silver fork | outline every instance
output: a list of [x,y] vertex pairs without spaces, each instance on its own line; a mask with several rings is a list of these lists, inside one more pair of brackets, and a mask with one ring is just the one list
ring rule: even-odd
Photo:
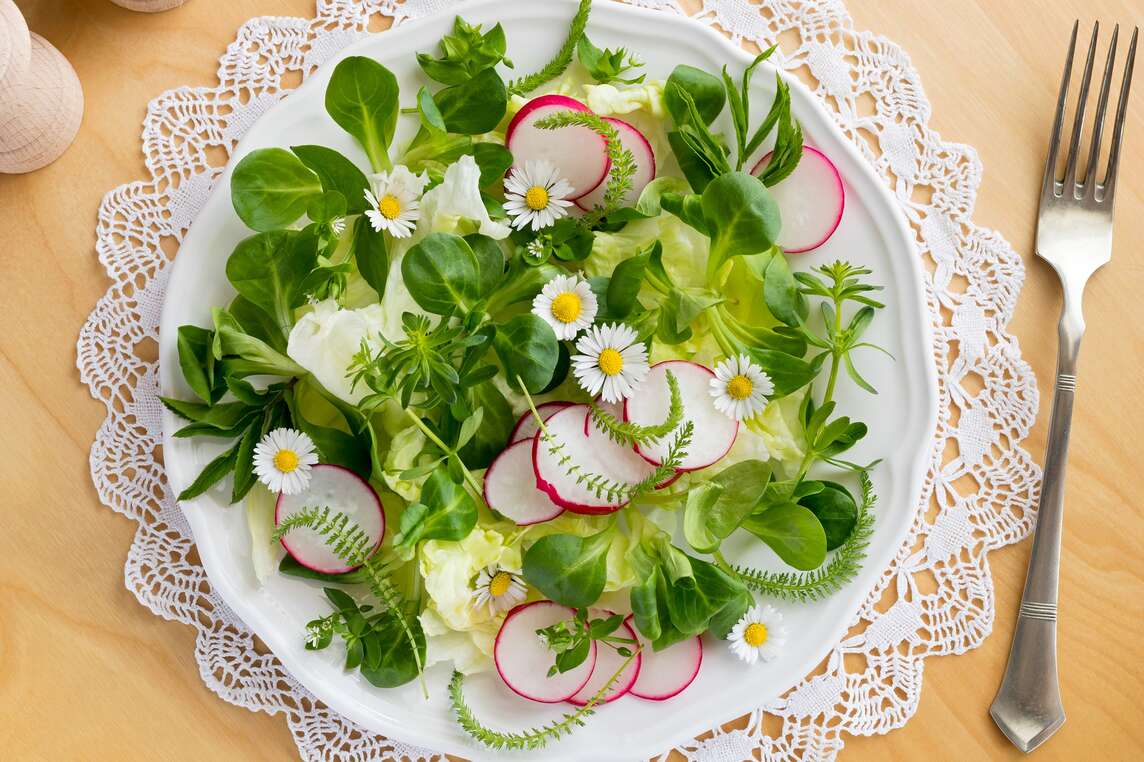
[[1118,26],[1113,34],[1100,88],[1087,163],[1081,177],[1078,160],[1100,24],[1093,27],[1065,162],[1064,180],[1057,180],[1057,166],[1079,21],[1073,28],[1052,131],[1042,187],[1036,235],[1036,254],[1055,269],[1063,286],[1063,308],[1058,327],[1059,340],[1056,381],[1038,517],[1028,570],[1005,676],[989,711],[995,722],[1013,744],[1026,753],[1038,747],[1064,723],[1065,716],[1059,692],[1056,652],[1056,622],[1066,460],[1076,384],[1077,357],[1085,327],[1081,305],[1084,288],[1090,276],[1111,259],[1115,187],[1138,33],[1133,32],[1120,89],[1107,168],[1101,180],[1098,171],[1103,128],[1116,61]]

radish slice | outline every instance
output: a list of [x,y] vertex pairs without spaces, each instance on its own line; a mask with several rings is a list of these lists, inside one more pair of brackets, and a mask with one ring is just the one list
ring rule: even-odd
[[539,523],[550,520],[561,514],[564,509],[552,502],[545,492],[537,488],[534,477],[532,455],[533,443],[530,438],[510,445],[493,460],[485,474],[483,491],[485,500],[490,507],[521,526]]
[[[275,524],[279,525],[288,517],[305,509],[327,505],[332,513],[343,512],[351,522],[367,534],[371,541],[371,549],[376,549],[381,543],[385,529],[385,518],[381,502],[371,486],[351,471],[340,466],[329,464],[319,464],[312,467],[310,483],[305,491],[292,495],[279,494],[275,511]],[[325,538],[310,528],[300,528],[292,531],[281,539],[281,544],[292,557],[305,567],[321,573],[336,574],[350,571],[356,567],[347,565],[327,544]]]
[[[553,453],[544,437],[540,434],[534,439],[533,461],[537,487],[547,493],[553,502],[574,512],[594,515],[614,512],[624,506],[627,501],[613,502],[596,494],[580,480],[583,474],[595,474],[615,482],[634,484],[642,480],[649,472],[646,464],[640,464],[629,448],[613,441],[602,433],[591,439],[584,435],[588,410],[587,405],[574,405],[557,412],[545,424],[552,438],[563,447],[558,453]],[[572,463],[579,469],[576,473],[568,472]]]
[[[632,186],[622,199],[621,206],[631,206],[635,204],[645,186],[656,177],[656,162],[653,148],[643,133],[626,121],[611,116],[603,119],[616,127],[620,140],[621,147],[631,152],[636,163],[636,171],[632,178]],[[576,200],[576,205],[585,211],[589,211],[603,203],[608,182],[611,176],[610,172],[593,190]]]
[[[786,253],[800,253],[812,250],[824,244],[833,234],[841,222],[845,205],[844,185],[836,167],[826,156],[816,149],[804,145],[802,157],[793,173],[769,190],[779,206],[782,224],[779,245]],[[770,158],[768,153],[752,171],[757,175],[762,172]]]
[[[691,443],[679,468],[680,471],[692,471],[707,467],[718,461],[729,451],[737,436],[738,423],[716,409],[710,390],[710,380],[715,376],[711,370],[697,363],[673,360],[659,363],[652,367],[639,392],[625,402],[625,419],[641,425],[656,425],[664,420],[670,408],[670,391],[665,374],[669,369],[678,381],[685,419],[693,422],[694,429]],[[649,446],[637,446],[637,451],[650,462],[657,465],[661,463],[673,438],[668,436]]]
[[567,672],[546,676],[554,661],[555,655],[538,637],[537,630],[572,618],[575,613],[573,609],[546,600],[518,605],[508,613],[497,635],[494,646],[494,661],[499,675],[508,687],[522,697],[542,703],[555,703],[567,700],[576,694],[590,679],[597,657],[597,644],[593,641],[590,653],[583,663]]
[[697,636],[672,645],[660,651],[655,651],[641,637],[644,647],[641,653],[642,663],[636,679],[629,691],[633,696],[654,701],[663,701],[674,697],[687,688],[697,676],[702,662],[703,651],[701,638]]
[[[531,410],[527,410],[518,420],[515,424],[509,439],[510,444],[531,439],[539,429]],[[559,410],[569,406],[571,402],[548,402],[537,406],[537,412],[544,421],[552,415]]]
[[[619,654],[612,646],[596,644],[597,650],[596,664],[588,681],[568,702],[578,706],[583,706],[601,690],[628,658]],[[628,693],[638,676],[641,669],[643,655],[639,652],[631,661],[600,703],[608,703]],[[638,640],[634,628],[625,621],[616,631],[615,636]],[[590,615],[593,619],[611,617],[615,612],[597,609],[590,609]],[[634,643],[629,649],[635,650]]]
[[588,107],[575,99],[560,95],[545,95],[531,100],[512,118],[506,131],[506,145],[514,156],[513,168],[522,168],[527,161],[544,160],[556,167],[559,175],[573,187],[571,198],[576,198],[592,190],[606,177],[610,168],[610,161],[606,152],[607,144],[605,139],[586,127],[567,127],[555,130],[546,130],[535,127],[535,123],[541,119],[565,111],[589,111]]

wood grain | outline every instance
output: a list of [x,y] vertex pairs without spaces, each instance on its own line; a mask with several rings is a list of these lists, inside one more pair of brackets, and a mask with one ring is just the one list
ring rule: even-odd
[[[95,214],[101,196],[116,185],[144,176],[138,136],[147,100],[174,85],[212,83],[217,57],[242,21],[259,14],[312,14],[311,0],[200,0],[156,16],[135,14],[98,0],[17,0],[32,28],[68,56],[84,85],[89,111],[74,146],[55,164],[26,176],[0,178],[1,266],[0,388],[4,389],[0,450],[0,481],[4,496],[0,551],[0,757],[12,760],[114,759],[213,760],[286,760],[297,756],[284,720],[231,707],[203,687],[193,655],[192,629],[153,617],[124,590],[120,573],[134,524],[100,506],[89,480],[86,454],[104,412],[79,383],[73,366],[78,328],[107,285],[92,249]],[[1137,303],[1144,288],[1144,81],[1139,78],[1128,125],[1113,261],[1090,285],[1085,306],[1090,329],[1083,352],[1068,494],[1060,627],[1062,682],[1068,722],[1037,754],[1042,759],[1144,759],[1144,730],[1139,719],[1144,697],[1144,521],[1136,482],[1144,463],[1134,440],[1144,423],[1137,392],[1144,373],[1144,328]],[[965,0],[921,4],[911,0],[848,0],[857,28],[875,30],[905,47],[920,72],[934,111],[932,123],[945,137],[976,146],[986,170],[974,219],[1003,233],[1027,261],[1027,282],[1012,326],[1048,400],[1053,372],[1058,289],[1055,277],[1031,255],[1037,182],[1069,25],[1075,19],[1143,23],[1139,0],[1045,0],[1036,4]],[[920,708],[907,726],[885,737],[848,739],[844,760],[1015,759],[1019,756],[994,728],[986,713],[1003,668],[1028,552],[1027,542],[990,555],[997,595],[995,635],[966,655],[928,659]],[[1028,445],[1039,459],[1047,422],[1041,419]]]

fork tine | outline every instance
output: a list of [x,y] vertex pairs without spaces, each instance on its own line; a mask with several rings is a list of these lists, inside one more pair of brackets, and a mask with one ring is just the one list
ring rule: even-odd
[[1133,72],[1138,34],[1138,28],[1134,28],[1126,63],[1113,130],[1108,167],[1104,180],[1103,192],[1099,200],[1103,201],[1112,199],[1115,188],[1124,126],[1126,119],[1127,106]]
[[1079,145],[1081,140],[1086,109],[1086,103],[1090,86],[1099,31],[1099,21],[1093,27],[1087,56],[1079,91],[1076,112],[1066,162],[1066,166],[1064,178],[1064,189],[1075,195],[1076,191],[1076,171],[1078,160]]
[[1074,22],[1065,66],[1060,87],[1056,111],[1049,142],[1049,149],[1044,176],[1042,193],[1049,193],[1056,196],[1056,165],[1059,153],[1060,139],[1067,100],[1069,84],[1075,49],[1076,39],[1080,20]]
[[1102,141],[1103,127],[1106,114],[1112,77],[1115,65],[1119,25],[1117,24],[1114,29],[1107,56],[1106,65],[1101,84],[1093,127],[1092,139],[1084,177],[1085,195],[1090,198],[1094,196],[1096,187],[1098,183],[1098,169],[1097,165]]

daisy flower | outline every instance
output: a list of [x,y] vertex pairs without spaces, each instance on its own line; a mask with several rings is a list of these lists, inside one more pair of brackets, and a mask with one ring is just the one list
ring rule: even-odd
[[472,595],[472,603],[475,608],[487,607],[491,616],[510,609],[526,598],[526,587],[519,576],[493,565],[483,569],[477,574]]
[[318,454],[310,437],[295,429],[278,428],[265,435],[255,448],[253,459],[254,470],[260,481],[272,491],[288,495],[299,494],[309,485],[311,467],[318,462]]
[[710,380],[710,392],[717,410],[736,420],[748,419],[760,412],[767,403],[767,398],[775,389],[770,377],[745,354],[726,359],[715,366],[715,377]]
[[559,275],[550,280],[534,298],[532,312],[549,324],[555,332],[558,339],[565,340],[573,339],[582,330],[590,326],[596,315],[598,308],[597,297],[592,291],[587,281],[576,275]]
[[787,632],[782,623],[783,619],[782,614],[770,605],[756,605],[748,610],[733,628],[728,636],[729,645],[733,653],[748,664],[755,664],[760,658],[766,662],[773,661],[786,641]]
[[405,238],[411,235],[420,216],[419,201],[428,179],[427,174],[414,175],[406,166],[398,165],[390,172],[377,173],[370,176],[371,188],[364,191],[369,208],[364,212],[376,232],[388,232],[395,238]]
[[525,161],[523,168],[514,168],[504,180],[506,195],[505,211],[513,219],[512,223],[515,228],[522,229],[530,225],[533,231],[548,227],[567,214],[567,208],[573,204],[567,198],[573,191],[572,186],[558,174],[557,169],[549,162],[542,160]]
[[339,216],[329,222],[330,229],[334,236],[340,238],[346,230],[347,222],[346,218],[343,216]]
[[573,371],[582,388],[595,397],[598,393],[605,402],[618,402],[632,394],[643,381],[649,372],[647,348],[639,342],[636,331],[627,325],[613,323],[603,326],[593,326],[577,341],[576,346],[580,353],[572,357]]

